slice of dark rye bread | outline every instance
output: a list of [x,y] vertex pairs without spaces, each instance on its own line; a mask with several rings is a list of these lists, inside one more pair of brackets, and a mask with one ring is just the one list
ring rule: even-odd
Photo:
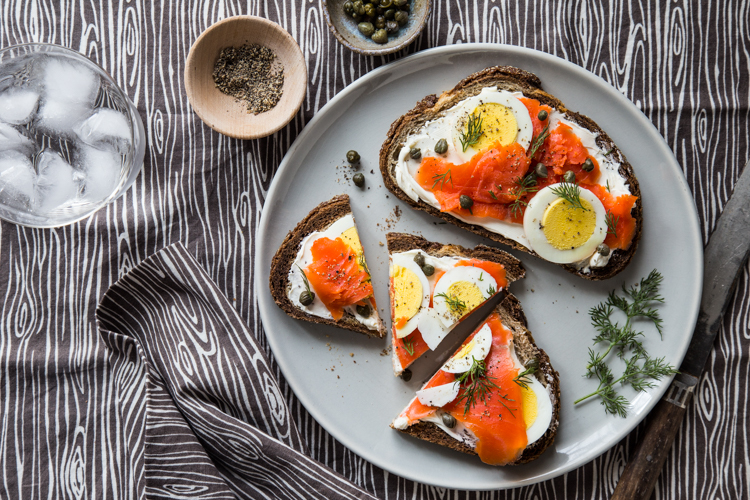
[[564,269],[585,279],[600,280],[612,277],[625,268],[635,253],[641,235],[643,218],[640,189],[631,165],[610,137],[591,119],[581,114],[568,110],[561,101],[541,89],[541,82],[536,75],[511,66],[496,66],[475,73],[460,82],[452,89],[438,96],[429,94],[411,110],[393,123],[381,148],[379,162],[385,186],[399,198],[414,208],[423,211],[487,238],[539,257],[535,252],[510,239],[479,226],[461,221],[450,214],[437,209],[420,200],[416,202],[400,189],[395,179],[395,170],[400,149],[409,134],[418,130],[427,122],[437,118],[460,101],[480,93],[483,88],[495,86],[500,90],[518,91],[559,111],[568,119],[598,135],[596,144],[604,151],[612,151],[608,154],[622,165],[618,171],[637,200],[632,213],[636,223],[636,231],[629,250],[614,250],[607,266],[592,269],[589,273],[577,270],[573,265],[560,264]]
[[269,282],[271,293],[277,305],[291,317],[316,323],[326,324],[381,338],[385,336],[385,328],[382,318],[377,331],[369,329],[346,311],[339,321],[329,318],[324,318],[307,313],[294,305],[287,296],[287,290],[290,285],[288,279],[289,273],[296,258],[303,239],[311,233],[324,230],[341,218],[352,213],[348,195],[338,195],[314,208],[293,230],[289,232],[272,260],[271,265]]
[[[516,465],[526,463],[536,459],[553,443],[559,426],[560,404],[560,382],[558,372],[553,368],[545,351],[537,347],[531,332],[528,330],[526,317],[517,298],[509,292],[495,309],[500,316],[504,325],[513,332],[515,350],[520,362],[525,365],[535,357],[539,363],[539,369],[533,376],[537,378],[542,385],[549,390],[553,411],[550,425],[546,432],[536,441],[526,448],[518,459],[507,465]],[[452,437],[432,422],[419,422],[399,431],[417,438],[444,446],[463,453],[478,455],[474,449]]]
[[[433,257],[457,257],[484,260],[504,265],[508,285],[513,282],[525,277],[525,269],[520,261],[510,254],[502,250],[481,244],[472,249],[456,245],[447,245],[429,241],[422,237],[405,233],[387,233],[386,238],[389,255],[419,249]],[[394,348],[392,354],[394,375],[399,376],[404,370]]]

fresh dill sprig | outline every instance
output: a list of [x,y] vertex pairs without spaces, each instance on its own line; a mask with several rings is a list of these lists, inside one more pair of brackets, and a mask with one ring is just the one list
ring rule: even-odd
[[[664,358],[650,358],[643,344],[644,333],[634,329],[633,321],[637,319],[645,319],[653,322],[658,331],[662,336],[662,320],[657,310],[653,307],[653,303],[663,303],[664,299],[659,293],[659,287],[663,280],[662,275],[654,269],[648,276],[630,288],[622,287],[623,297],[612,291],[606,300],[589,311],[593,326],[599,333],[594,339],[595,344],[603,343],[608,347],[601,353],[589,348],[589,362],[586,368],[586,377],[595,377],[600,381],[597,390],[588,395],[578,399],[575,404],[594,396],[599,396],[607,413],[627,416],[628,400],[616,392],[615,384],[629,384],[638,391],[643,391],[654,386],[652,380],[659,380],[663,377],[677,373],[673,366],[666,363]],[[613,350],[626,364],[625,372],[616,379],[606,362],[606,358]],[[626,320],[624,326],[612,321],[612,314],[618,309],[625,314]]]
[[607,179],[606,184],[606,188],[608,192],[612,192],[611,191],[609,183],[609,179]]
[[489,192],[490,196],[491,195],[494,200],[498,200],[498,199],[493,190],[491,189],[487,191]]
[[452,177],[451,173],[451,169],[449,169],[442,174],[435,174],[432,178],[434,181],[433,185],[431,189],[434,190],[437,185],[440,184],[440,188],[442,191],[446,180],[450,181],[451,185],[453,185]]
[[496,290],[494,286],[492,285],[490,285],[487,291],[489,297],[493,296],[496,292]]
[[554,194],[568,202],[572,207],[588,211],[582,204],[580,196],[580,187],[575,183],[571,183],[563,182],[557,187],[550,189]]
[[311,290],[310,285],[305,273],[301,268],[299,265],[295,264],[303,275],[303,281],[305,285],[306,289],[307,292],[312,294],[313,293]]
[[603,156],[607,157],[608,156],[614,151],[614,148],[611,148],[610,150],[605,153],[603,153]]
[[403,341],[403,347],[411,357],[414,353],[414,350],[413,341],[407,337],[405,337],[401,340]]
[[478,281],[484,281],[483,278],[483,272],[480,272],[480,278],[479,276]]
[[542,130],[539,135],[534,138],[532,138],[530,151],[529,158],[533,158],[538,149],[541,147],[549,135],[549,123]]
[[619,216],[615,217],[611,211],[607,210],[605,217],[605,221],[608,229],[606,234],[612,234],[617,239],[617,232],[616,227],[619,221]]
[[532,381],[529,376],[537,372],[539,368],[539,364],[537,359],[533,358],[525,368],[525,369],[517,375],[513,380],[517,384],[523,388],[528,389]]
[[521,198],[528,193],[536,192],[538,189],[536,186],[536,179],[530,175],[522,177],[517,177],[515,181],[517,188],[512,194],[516,198],[510,205],[512,217],[517,217],[522,205],[525,206],[529,204]]
[[454,315],[459,316],[463,314],[467,308],[467,306],[465,302],[454,295],[450,296],[444,293],[439,293],[434,296],[444,298],[446,303],[451,311]]
[[[465,415],[475,404],[479,399],[482,403],[487,404],[487,398],[490,392],[493,388],[499,391],[500,387],[493,382],[494,377],[489,376],[486,372],[486,366],[483,359],[478,359],[472,356],[472,365],[469,370],[461,374],[455,379],[460,383],[464,384],[463,391],[457,402],[465,401],[464,410]],[[503,400],[513,402],[514,400],[508,398],[507,395],[499,395],[501,404],[515,417],[513,410],[507,406]]]
[[462,130],[460,137],[460,141],[462,145],[463,153],[471,146],[478,143],[483,133],[482,127],[483,123],[483,119],[480,113],[476,115],[473,112],[469,117],[467,125],[467,130],[465,134]]

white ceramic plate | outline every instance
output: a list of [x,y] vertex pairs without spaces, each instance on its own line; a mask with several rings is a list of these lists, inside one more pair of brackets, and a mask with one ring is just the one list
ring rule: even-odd
[[[391,472],[416,481],[444,487],[478,490],[516,487],[548,479],[581,466],[616,444],[642,420],[669,385],[666,379],[648,393],[625,392],[632,404],[628,418],[608,416],[596,400],[573,407],[573,400],[594,390],[597,382],[582,377],[594,332],[587,312],[615,288],[636,283],[656,267],[664,276],[662,290],[667,302],[660,308],[665,327],[662,341],[652,326],[643,323],[648,351],[678,366],[687,348],[697,316],[702,280],[702,245],[694,203],[679,166],[661,136],[646,117],[620,93],[598,77],[573,64],[541,52],[508,46],[475,44],[443,47],[423,52],[378,69],[358,80],[332,99],[304,129],[284,159],[268,193],[256,240],[256,287],[260,313],[271,348],[290,386],[313,417],[333,436],[363,458]],[[434,241],[471,246],[488,241],[403,205],[383,187],[378,168],[378,153],[390,124],[426,95],[446,91],[472,72],[497,64],[517,66],[539,75],[544,89],[561,99],[568,107],[591,117],[612,137],[632,163],[641,186],[645,218],[641,242],[635,258],[623,273],[605,282],[589,282],[523,253],[516,253],[527,269],[527,277],[510,288],[521,301],[536,341],[548,353],[561,378],[562,408],[557,441],[537,461],[517,467],[490,467],[475,458],[406,436],[389,428],[391,421],[462,338],[480,322],[481,313],[464,322],[438,349],[413,365],[414,377],[407,383],[393,376],[390,357],[382,352],[391,342],[290,318],[275,305],[268,286],[270,260],[285,236],[315,205],[343,192],[349,194],[373,279],[381,316],[388,318],[388,258],[384,234],[390,230],[416,233]],[[352,177],[344,155],[350,148],[360,152],[367,186],[362,191],[343,177]],[[400,218],[392,216],[396,204],[403,210]]]

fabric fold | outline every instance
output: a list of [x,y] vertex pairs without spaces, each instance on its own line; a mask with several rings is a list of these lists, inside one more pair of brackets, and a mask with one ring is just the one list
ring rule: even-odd
[[306,448],[287,407],[265,354],[237,312],[183,245],[178,243],[161,250],[141,263],[111,287],[102,299],[96,313],[99,330],[107,345],[116,376],[145,386],[142,395],[145,404],[131,404],[133,427],[127,441],[133,457],[143,453],[144,475],[135,478],[133,487],[139,497],[160,498],[178,495],[194,498],[320,498],[336,499],[374,498],[339,474],[308,457]]

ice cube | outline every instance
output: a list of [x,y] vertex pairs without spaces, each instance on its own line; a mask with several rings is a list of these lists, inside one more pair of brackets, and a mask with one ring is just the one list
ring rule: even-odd
[[33,202],[35,208],[41,213],[49,212],[65,204],[73,201],[77,196],[80,190],[80,175],[56,152],[45,150],[40,155],[37,161],[38,174]]
[[109,197],[116,189],[120,180],[123,159],[122,155],[112,151],[102,150],[88,146],[79,146],[79,165],[84,175],[83,182],[83,192],[82,196],[85,200],[97,203]]
[[61,58],[49,58],[43,70],[44,100],[56,101],[61,104],[76,105],[89,108],[93,107],[99,91],[99,76],[90,69],[79,63]]
[[28,122],[32,117],[37,105],[39,98],[39,94],[30,90],[21,89],[16,87],[8,90],[0,94],[0,122],[15,124],[23,124]]
[[131,138],[131,131],[129,122],[127,118],[123,113],[107,108],[99,108],[89,117],[74,128],[74,130],[80,139],[87,144],[102,149],[113,149],[119,153],[124,154],[129,151]]
[[0,123],[0,151],[13,150],[23,152],[30,152],[29,150],[33,145],[31,139],[26,136],[14,127],[4,123]]
[[34,195],[35,174],[32,163],[29,157],[17,151],[6,151],[0,154],[0,203],[6,205],[19,207],[27,204]]
[[41,130],[51,135],[72,136],[74,128],[89,116],[91,109],[78,104],[59,101],[47,100],[43,100],[38,112],[37,116],[39,120],[37,124]]

